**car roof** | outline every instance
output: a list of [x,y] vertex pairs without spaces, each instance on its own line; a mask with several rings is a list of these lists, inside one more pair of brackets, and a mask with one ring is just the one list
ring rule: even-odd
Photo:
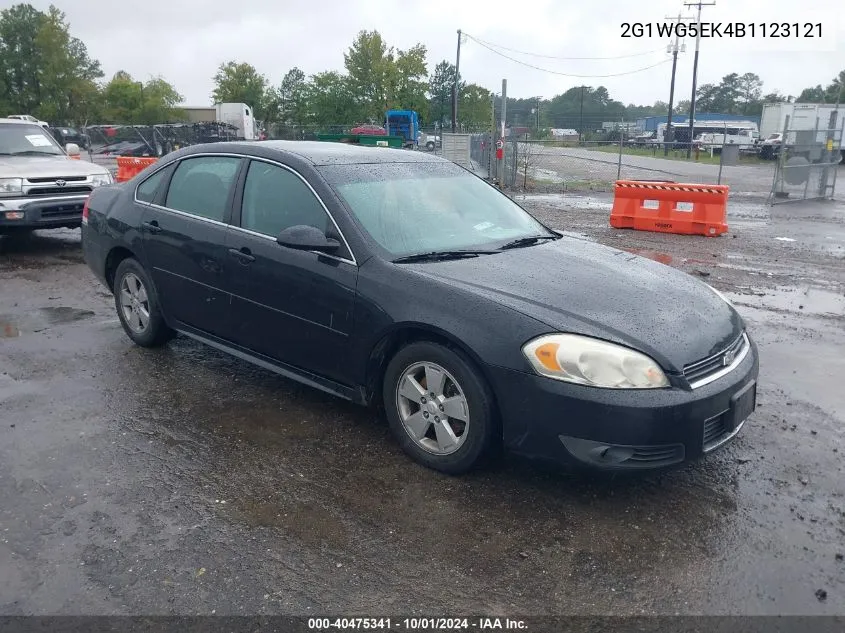
[[225,142],[191,146],[186,153],[217,152],[233,151],[237,153],[256,154],[256,150],[265,155],[268,149],[273,153],[279,153],[303,159],[315,166],[398,163],[430,163],[451,162],[441,157],[411,150],[357,145],[337,142],[317,141],[291,141],[269,140],[267,141],[237,142]]
[[[0,123],[7,123],[23,125],[34,125],[34,122],[29,120],[24,119],[12,118],[0,118]],[[23,115],[18,115],[21,116]]]

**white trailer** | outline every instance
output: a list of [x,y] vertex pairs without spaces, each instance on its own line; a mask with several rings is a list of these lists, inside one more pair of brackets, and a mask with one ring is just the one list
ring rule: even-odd
[[229,124],[235,127],[238,131],[238,137],[244,140],[258,140],[258,131],[253,110],[249,105],[241,103],[220,103],[215,105],[217,121]]
[[[841,145],[845,140],[845,105],[802,103],[777,103],[775,104],[764,104],[761,119],[760,131],[763,148],[769,143],[778,145],[783,141],[778,135],[782,134],[786,128],[790,133],[812,132],[818,130],[818,138],[816,142],[822,143],[827,138],[831,117],[836,112],[835,128],[840,132],[837,139],[840,143],[841,159],[845,163],[845,148]],[[795,140],[787,139],[787,143]]]

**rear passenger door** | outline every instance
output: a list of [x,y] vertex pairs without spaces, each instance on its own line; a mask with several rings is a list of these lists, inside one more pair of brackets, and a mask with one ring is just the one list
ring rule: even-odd
[[[231,269],[230,285],[233,295],[233,335],[239,344],[261,354],[341,383],[348,383],[348,356],[357,278],[357,266],[349,248],[321,200],[303,177],[291,169],[275,163],[253,160],[249,164],[241,193],[236,198],[233,223],[228,242],[234,265]],[[341,249],[331,255],[288,248],[277,243],[276,238],[284,228],[304,225],[315,227],[341,242]]]
[[[146,205],[142,218],[142,239],[144,254],[166,316],[177,327],[186,326],[220,338],[226,338],[230,295],[223,287],[224,274],[231,262],[226,252],[225,241],[230,217],[234,185],[243,159],[237,156],[207,155],[182,159],[170,172],[168,185],[158,187],[153,204]],[[135,195],[142,195],[143,183]]]

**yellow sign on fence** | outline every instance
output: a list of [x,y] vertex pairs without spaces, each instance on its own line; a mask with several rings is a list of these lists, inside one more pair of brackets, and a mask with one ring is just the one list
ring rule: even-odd
[[832,139],[828,139],[827,142],[827,151],[833,151],[833,141]]

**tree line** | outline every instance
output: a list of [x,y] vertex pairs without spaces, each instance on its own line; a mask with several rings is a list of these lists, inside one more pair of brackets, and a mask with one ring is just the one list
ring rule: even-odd
[[[299,67],[290,68],[276,83],[247,62],[234,60],[221,64],[213,77],[212,102],[243,102],[253,107],[257,117],[270,129],[373,123],[382,123],[386,109],[416,109],[425,125],[450,125],[453,91],[457,83],[460,124],[470,129],[489,127],[492,106],[500,113],[502,102],[483,86],[462,80],[452,63],[443,59],[429,74],[425,44],[418,44],[403,51],[389,45],[377,31],[360,31],[344,54],[344,72],[326,71],[307,76]],[[178,108],[184,97],[161,76],[140,81],[122,70],[106,81],[99,61],[91,58],[83,41],[72,36],[65,15],[54,6],[43,12],[24,2],[0,11],[0,114],[31,114],[54,124],[150,124],[184,121],[187,115]],[[605,86],[575,86],[551,98],[508,98],[507,125],[534,128],[562,127],[579,129],[594,126],[599,121],[632,121],[643,116],[667,114],[668,104],[662,100],[646,107],[614,100]],[[845,70],[825,86],[808,87],[797,96],[783,95],[777,91],[765,93],[758,74],[728,74],[717,84],[702,84],[696,94],[696,110],[759,116],[764,103],[790,101],[845,102]],[[678,114],[689,112],[689,101],[682,100],[674,106]]]

